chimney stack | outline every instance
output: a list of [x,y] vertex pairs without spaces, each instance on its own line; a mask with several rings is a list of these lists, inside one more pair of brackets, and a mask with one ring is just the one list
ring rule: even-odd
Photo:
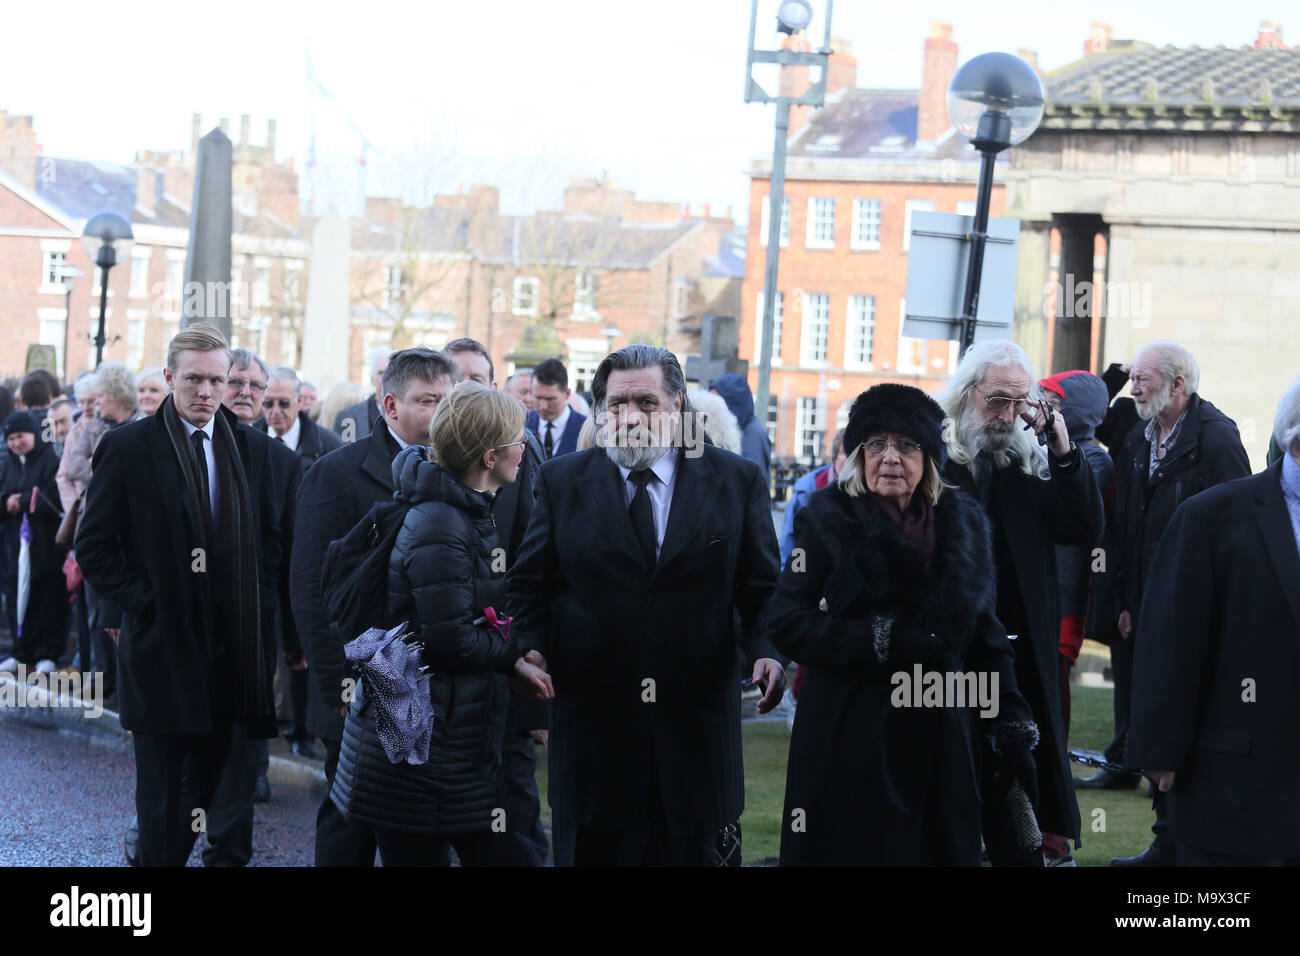
[[201,134],[201,113],[194,113],[192,116],[192,141],[190,159],[192,163],[197,161],[197,156]]
[[36,142],[33,117],[29,115],[16,115],[0,110],[0,169],[16,179],[29,189],[35,189],[36,184],[39,148]]
[[229,123],[228,118],[222,117],[219,122],[219,127],[222,133],[229,137]]
[[143,157],[137,157],[137,176],[136,207],[144,214],[152,217],[155,213],[158,173],[156,169],[142,161]]
[[857,62],[852,52],[850,39],[832,36],[831,44],[834,51],[828,60],[826,94],[829,95],[843,89],[852,89],[856,87],[857,77]]
[[1085,55],[1106,51],[1113,37],[1114,29],[1111,25],[1094,20],[1090,25],[1089,36],[1084,44],[1084,51]]
[[918,142],[933,142],[945,133],[951,126],[947,105],[947,89],[957,68],[958,46],[952,39],[952,25],[932,20],[930,36],[925,40],[923,76],[918,111],[917,132],[916,137]]
[[1254,49],[1276,48],[1285,50],[1289,48],[1283,42],[1282,26],[1278,23],[1270,21],[1262,21],[1256,38],[1253,44]]
[[275,145],[277,126],[277,120],[273,118],[268,120],[267,127],[267,140],[266,147],[273,163],[275,154]]

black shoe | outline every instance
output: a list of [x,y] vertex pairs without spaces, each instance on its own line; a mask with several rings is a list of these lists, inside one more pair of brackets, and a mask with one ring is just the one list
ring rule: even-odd
[[1113,790],[1132,789],[1137,787],[1141,780],[1141,774],[1137,772],[1117,772],[1106,769],[1100,769],[1096,774],[1086,778],[1075,778],[1074,785],[1077,789],[1092,789]]
[[1138,856],[1114,858],[1107,864],[1112,867],[1172,867],[1177,865],[1177,854],[1173,845],[1168,844],[1162,845],[1154,843]]
[[290,747],[293,755],[306,758],[312,760],[319,760],[321,759],[308,740],[301,741],[290,741]]
[[266,776],[259,776],[256,782],[254,796],[254,802],[259,803],[265,803],[270,801],[271,797],[271,793],[268,780]]
[[124,835],[124,848],[127,865],[131,867],[139,867],[139,835],[138,816],[133,818]]

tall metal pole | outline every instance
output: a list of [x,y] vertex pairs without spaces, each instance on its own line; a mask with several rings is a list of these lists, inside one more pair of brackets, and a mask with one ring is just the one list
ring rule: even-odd
[[762,331],[757,387],[756,410],[760,422],[767,428],[775,307],[777,292],[780,236],[783,218],[784,178],[790,112],[790,100],[782,97],[777,103],[774,150],[769,193],[769,224],[766,250]]
[[972,244],[968,264],[961,322],[961,342],[959,358],[964,355],[974,342],[983,261],[987,237],[988,218],[994,169],[997,153],[991,150],[982,150],[981,155],[981,164],[974,221],[971,234]]
[[98,330],[95,340],[96,350],[96,369],[101,364],[104,346],[106,341],[105,330],[108,289],[109,272],[113,264],[113,249],[106,245],[101,247],[98,258],[97,264],[101,270],[101,285],[100,308]]

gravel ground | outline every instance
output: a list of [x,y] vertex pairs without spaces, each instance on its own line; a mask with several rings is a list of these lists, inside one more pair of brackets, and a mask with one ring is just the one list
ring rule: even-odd
[[[91,742],[88,738],[39,726],[0,710],[0,866],[123,866],[122,834],[134,813],[134,762],[130,752],[117,743]],[[254,866],[311,866],[313,858],[313,830],[318,798],[297,787],[273,786],[272,802],[255,805]],[[201,837],[189,865],[200,866]]]

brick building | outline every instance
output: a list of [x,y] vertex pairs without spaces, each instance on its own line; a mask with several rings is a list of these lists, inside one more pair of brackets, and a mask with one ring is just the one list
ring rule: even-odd
[[[920,89],[857,89],[856,66],[848,41],[836,39],[829,65],[825,106],[810,113],[801,107],[792,111],[778,280],[778,298],[768,423],[776,454],[809,461],[827,456],[831,434],[846,421],[850,403],[862,390],[884,381],[904,382],[935,392],[949,376],[956,354],[955,342],[914,340],[900,334],[907,272],[907,238],[913,209],[973,215],[979,155],[949,123],[945,92],[959,60],[949,25],[934,23],[924,46],[924,65]],[[751,360],[750,383],[756,390],[771,161],[767,157],[752,164],[746,275],[742,290],[741,357]],[[1004,153],[996,170],[990,215],[1002,212],[1006,162]],[[783,87],[798,90],[808,82],[795,68],[785,68]]]
[[[29,343],[54,345],[61,377],[68,381],[94,363],[92,337],[98,326],[100,277],[79,242],[87,219],[104,210],[116,211],[131,222],[135,240],[128,259],[109,271],[105,359],[122,361],[134,369],[164,362],[166,341],[176,332],[183,306],[183,282],[194,174],[202,118],[193,116],[191,151],[139,152],[133,165],[46,156],[38,146],[32,117],[0,113],[0,337],[0,371],[12,375],[23,371]],[[308,245],[298,236],[297,180],[291,165],[275,162],[275,120],[270,121],[265,145],[252,145],[246,115],[233,154],[234,224],[231,296],[234,344],[255,349],[270,361],[297,364]],[[83,274],[66,281],[65,270],[72,268]]]
[[587,389],[596,365],[609,350],[634,341],[664,345],[682,357],[699,350],[700,319],[708,313],[738,314],[743,267],[731,219],[672,203],[643,201],[605,179],[573,179],[565,190],[563,209],[524,216],[501,215],[497,187],[478,185],[454,195],[438,195],[427,209],[412,209],[393,199],[369,199],[364,218],[353,221],[351,262],[352,312],[351,373],[358,380],[371,346],[441,345],[453,337],[468,335],[481,340],[493,354],[500,380],[514,371],[525,330],[541,334],[568,363],[574,389]]

